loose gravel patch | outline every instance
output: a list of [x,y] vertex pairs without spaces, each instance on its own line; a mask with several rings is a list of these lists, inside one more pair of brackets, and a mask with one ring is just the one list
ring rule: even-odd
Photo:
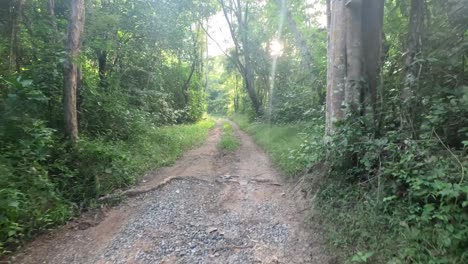
[[167,260],[177,260],[173,263],[265,263],[260,259],[256,259],[255,250],[269,251],[274,255],[283,254],[287,244],[291,243],[290,238],[291,232],[289,224],[275,222],[274,212],[279,210],[276,205],[265,203],[244,203],[244,209],[247,214],[225,210],[221,212],[218,206],[218,200],[222,186],[212,183],[178,180],[158,191],[147,194],[140,198],[146,201],[134,218],[111,243],[104,251],[100,257],[101,261],[113,263],[162,263]]

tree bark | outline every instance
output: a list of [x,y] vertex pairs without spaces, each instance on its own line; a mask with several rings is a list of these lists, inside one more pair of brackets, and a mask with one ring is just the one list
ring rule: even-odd
[[244,57],[245,83],[249,96],[252,102],[253,109],[257,116],[261,115],[261,104],[255,89],[254,75],[251,63],[251,56],[249,39],[248,34],[248,26],[249,6],[246,2],[245,6],[244,16],[242,18],[242,10],[240,0],[237,0],[239,10],[238,11],[238,16],[239,29],[240,31]]
[[[209,77],[209,59],[208,36],[209,38],[208,34],[205,34],[205,48],[206,52],[205,57],[205,76],[204,91],[207,91],[208,87]],[[206,18],[207,31],[209,29],[208,20],[208,18]],[[203,30],[203,27],[202,28]]]
[[64,109],[64,114],[65,132],[72,144],[76,143],[78,136],[77,104],[77,88],[79,80],[79,65],[77,61],[80,53],[81,45],[81,36],[84,29],[85,11],[84,0],[71,0],[71,10],[68,29],[68,41],[67,46],[69,54],[69,58],[64,67],[65,73],[64,98],[63,97]]
[[327,52],[328,62],[327,70],[328,70],[327,78],[326,121],[326,127],[327,133],[333,133],[335,128],[334,124],[335,122],[344,118],[344,112],[342,108],[344,102],[346,81],[345,83],[347,61],[346,54],[346,8],[344,0],[331,0],[330,6],[331,12],[331,16],[329,34],[329,48]]
[[236,73],[235,75],[235,88],[234,92],[235,90],[234,99],[234,112],[237,113],[239,109],[239,100],[238,83],[238,77]]
[[182,90],[184,98],[186,105],[189,101],[189,86],[196,69],[197,63],[200,63],[200,56],[198,47],[198,43],[200,31],[199,29],[196,29],[197,33],[195,35],[192,31],[193,51],[192,58],[192,62],[190,72],[188,77],[184,83],[182,87]]
[[363,8],[363,21],[364,53],[364,57],[365,73],[367,77],[367,85],[364,87],[368,89],[362,92],[364,93],[363,104],[372,108],[375,116],[378,81],[380,73],[383,57],[384,59],[383,50],[383,41],[384,35],[383,31],[384,5],[384,1],[365,0]]
[[405,59],[404,63],[405,67],[404,75],[404,86],[402,94],[402,100],[404,105],[408,106],[410,98],[413,96],[415,87],[417,83],[418,72],[420,65],[416,61],[421,52],[422,44],[422,34],[424,21],[425,5],[425,0],[411,0],[410,17],[408,33],[407,48],[405,55]]
[[326,133],[333,133],[335,129],[334,123],[345,118],[348,113],[355,112],[365,115],[365,109],[369,106],[375,108],[377,82],[380,69],[384,0],[331,0],[327,5],[327,11],[332,15],[328,20],[329,34],[328,50],[326,114]]
[[361,91],[364,81],[364,73],[363,69],[364,63],[363,35],[362,31],[363,25],[362,13],[363,5],[363,0],[355,0],[348,3],[346,9],[345,7],[347,20],[346,27],[346,73],[345,98],[345,107],[347,108],[347,112],[356,111],[361,107],[360,100]]
[[107,70],[107,51],[105,50],[99,50],[101,49],[97,50],[98,66],[98,71],[100,83],[100,86],[103,88],[107,88],[106,72]]

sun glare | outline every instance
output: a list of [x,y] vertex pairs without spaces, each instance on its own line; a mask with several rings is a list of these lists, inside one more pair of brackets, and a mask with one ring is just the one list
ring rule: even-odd
[[274,57],[278,57],[282,55],[283,51],[283,45],[279,40],[275,39],[271,41],[269,46],[270,51],[270,55]]

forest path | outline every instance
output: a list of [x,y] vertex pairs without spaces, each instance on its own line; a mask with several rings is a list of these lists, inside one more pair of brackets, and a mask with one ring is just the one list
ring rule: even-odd
[[222,152],[217,147],[222,131],[219,121],[217,127],[212,130],[206,142],[201,146],[188,152],[172,166],[161,169],[146,176],[144,182],[127,193],[136,197],[128,199],[119,206],[97,214],[91,214],[29,244],[14,257],[13,263],[218,263],[332,263],[325,253],[318,237],[304,222],[306,202],[291,190],[291,186],[285,182],[273,167],[267,155],[254,143],[250,137],[233,124],[235,134],[242,144],[236,152]]

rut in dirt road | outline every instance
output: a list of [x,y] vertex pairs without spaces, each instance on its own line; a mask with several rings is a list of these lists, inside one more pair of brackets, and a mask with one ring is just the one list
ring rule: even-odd
[[16,256],[15,263],[194,263],[329,263],[329,259],[324,253],[318,237],[303,223],[305,203],[288,192],[288,184],[283,182],[279,175],[273,168],[265,153],[243,132],[234,125],[235,134],[241,140],[241,147],[234,153],[220,152],[217,147],[221,134],[219,126],[211,132],[207,141],[200,147],[189,152],[173,166],[162,169],[148,176],[144,183],[132,190],[142,195],[129,199],[119,207],[109,210],[103,220],[85,230],[65,228],[56,232],[51,236],[38,239]]

